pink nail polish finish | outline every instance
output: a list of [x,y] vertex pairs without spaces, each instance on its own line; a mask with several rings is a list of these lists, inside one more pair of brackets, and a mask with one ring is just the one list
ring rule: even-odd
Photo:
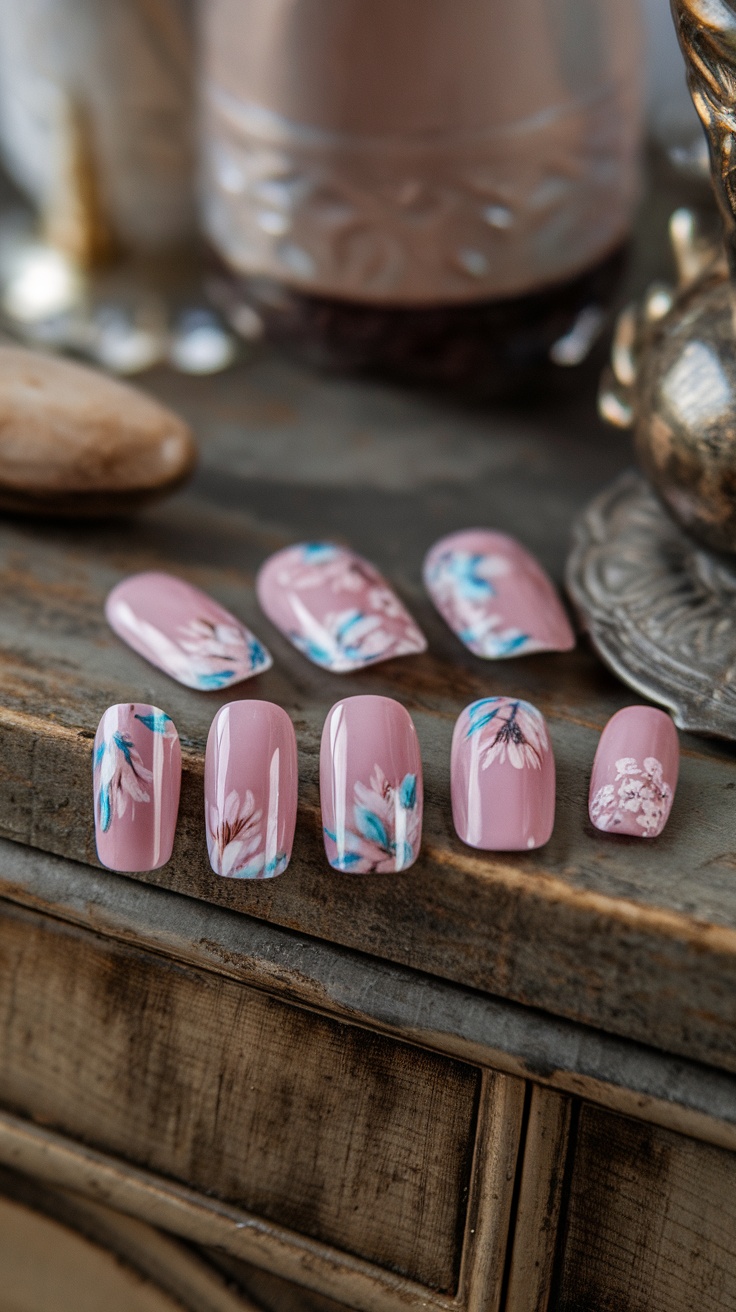
[[272,665],[272,657],[251,631],[209,596],[181,579],[161,572],[144,572],[126,578],[111,591],[106,601],[105,612],[108,622],[117,635],[145,659],[185,686],[205,691],[226,688],[266,670]]
[[259,601],[268,618],[295,646],[317,665],[336,673],[350,672],[394,657],[422,652],[426,649],[426,640],[410,615],[384,579],[370,563],[350,551],[330,543],[301,543],[274,554],[261,567],[256,584]]
[[594,761],[589,792],[589,813],[592,824],[601,831],[645,838],[656,838],[665,827],[672,805],[679,772],[679,742],[675,725],[667,713],[649,706],[631,706],[618,711],[607,723],[600,738]]
[[420,852],[423,809],[423,784],[421,758],[416,731],[409,713],[395,700],[381,696],[367,695],[348,698],[335,704],[329,713],[322,733],[320,767],[320,791],[325,849],[330,865],[337,870],[358,873],[392,873],[411,867]]
[[219,710],[211,726],[207,743],[205,767],[205,820],[207,844],[212,868],[217,875],[241,879],[262,879],[276,877],[285,870],[291,857],[296,819],[298,783],[296,739],[292,721],[282,708],[269,701],[242,701],[231,702]]
[[423,573],[425,585],[437,609],[450,628],[475,655],[487,659],[499,659],[548,650],[567,651],[575,647],[575,637],[559,597],[550,578],[531,554],[514,539],[501,533],[479,529],[459,532],[445,537],[432,546],[425,559]]
[[181,778],[181,750],[177,731],[171,719],[159,709],[148,704],[125,703],[112,706],[103,714],[95,737],[93,757],[93,792],[97,853],[102,864],[115,871],[130,873],[149,871],[164,866],[171,856],[178,814]]
[[544,718],[534,706],[522,700],[504,697],[491,697],[474,702],[461,712],[454,729],[451,757],[451,790],[453,819],[458,836],[472,847],[493,851],[521,851],[543,846],[552,835],[555,813],[555,761]]

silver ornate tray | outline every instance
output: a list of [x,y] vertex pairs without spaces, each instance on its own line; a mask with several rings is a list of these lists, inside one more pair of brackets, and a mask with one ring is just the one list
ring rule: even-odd
[[632,471],[624,474],[589,504],[574,526],[573,543],[566,570],[567,590],[598,655],[623,681],[638,692],[670,709],[679,728],[736,741],[736,563],[701,548],[684,534],[668,516],[642,477]]

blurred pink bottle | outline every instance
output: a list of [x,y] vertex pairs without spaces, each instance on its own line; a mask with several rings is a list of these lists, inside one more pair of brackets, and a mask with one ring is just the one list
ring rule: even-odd
[[464,842],[476,848],[494,851],[516,851],[533,849],[544,845],[552,835],[555,813],[555,762],[544,718],[529,702],[505,697],[493,697],[480,700],[464,708],[455,726],[451,756],[451,787],[453,818],[457,833]]
[[337,870],[359,873],[391,873],[409,868],[420,852],[423,811],[422,765],[416,731],[409,713],[396,701],[379,695],[354,696],[337,703],[329,712],[322,735],[320,766],[320,792],[325,849],[330,864]]
[[208,737],[205,768],[205,812],[207,845],[212,868],[217,875],[242,879],[262,879],[276,877],[285,870],[291,857],[296,819],[298,783],[296,738],[291,720],[281,707],[266,701],[237,701],[222,707],[214,718]]
[[128,873],[144,872],[164,866],[171,856],[178,813],[181,776],[181,750],[177,731],[170,717],[153,705],[130,703],[111,706],[103,715],[95,737],[93,761],[94,813],[97,851],[100,862],[110,869]]

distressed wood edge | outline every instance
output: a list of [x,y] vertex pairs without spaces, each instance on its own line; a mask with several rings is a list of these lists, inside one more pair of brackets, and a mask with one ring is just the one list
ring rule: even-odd
[[483,1072],[473,1171],[473,1186],[469,1202],[464,1240],[458,1298],[468,1312],[500,1312],[506,1254],[522,1128],[526,1088],[524,1080],[488,1070]]
[[62,1188],[199,1245],[217,1248],[362,1312],[403,1312],[407,1309],[434,1309],[438,1312],[464,1312],[458,1300],[441,1294],[396,1274],[264,1220],[256,1216],[80,1144],[0,1110],[0,1162],[6,1166]]
[[736,1076],[573,1022],[284,929],[201,901],[55,857],[36,853],[0,839],[0,898],[143,950],[230,978],[315,1012],[388,1035],[484,1068],[489,1067],[736,1152]]
[[[736,956],[736,928],[708,923],[651,903],[638,903],[575,887],[551,872],[539,868],[528,873],[489,853],[481,858],[468,852],[437,848],[425,841],[422,855],[437,864],[450,866],[479,879],[531,897],[538,901],[561,906],[596,917],[604,916],[626,928],[650,933],[656,937],[674,940],[700,952],[716,952]],[[89,755],[91,771],[91,734],[86,730],[77,729],[14,709],[0,706],[0,728],[25,736],[34,743],[47,740],[51,736],[74,752]],[[204,770],[203,754],[191,751],[185,744],[182,748],[182,770],[202,779]],[[40,851],[49,850],[39,846],[32,831],[20,835],[3,832],[0,819],[0,834],[4,838],[23,843]],[[310,821],[319,822],[319,808],[299,800],[299,816]],[[59,850],[54,853],[74,861],[87,861],[80,854]],[[102,868],[90,862],[90,868]]]
[[520,1175],[520,1182],[506,1299],[504,1312],[547,1312],[556,1253],[563,1195],[564,1175],[569,1144],[572,1102],[569,1097],[535,1085],[531,1093],[528,1122]]

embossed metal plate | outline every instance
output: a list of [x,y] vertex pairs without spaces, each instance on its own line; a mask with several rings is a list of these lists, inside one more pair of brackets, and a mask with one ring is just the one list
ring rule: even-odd
[[687,537],[668,516],[642,477],[632,471],[624,474],[593,500],[575,523],[573,545],[566,568],[566,587],[593,645],[603,662],[634,690],[670,709],[679,728],[736,741],[736,563],[703,549]]

